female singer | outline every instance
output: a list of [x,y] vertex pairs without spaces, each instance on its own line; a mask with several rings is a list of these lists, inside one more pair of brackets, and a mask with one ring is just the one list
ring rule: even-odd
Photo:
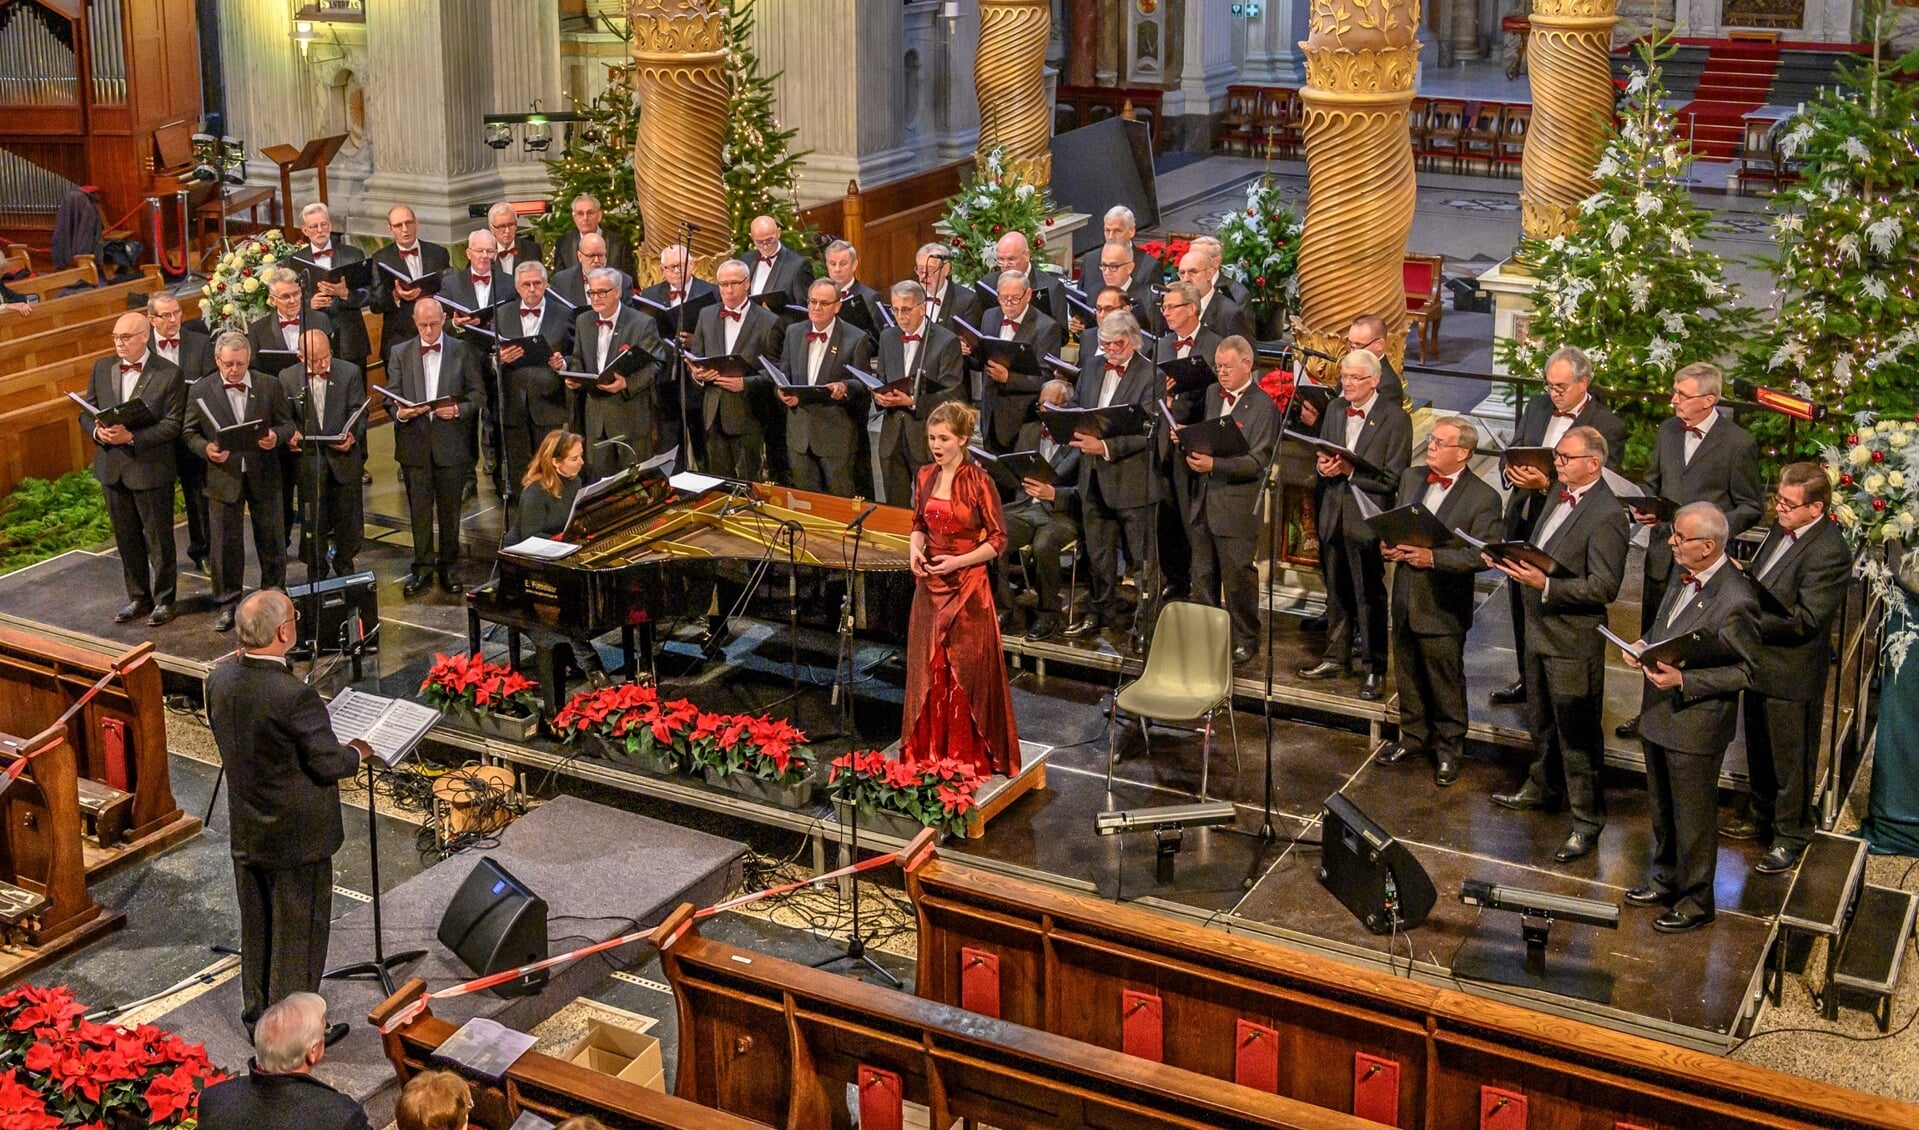
[[1019,773],[1020,751],[1003,660],[989,567],[1008,544],[997,492],[990,476],[967,458],[967,445],[974,433],[978,412],[960,402],[939,404],[925,425],[932,461],[919,472],[908,565],[918,581],[910,620],[902,759],[909,762],[949,757],[968,762],[982,775]]
[[[585,462],[583,436],[558,428],[545,436],[530,462],[522,481],[515,519],[502,544],[509,547],[529,537],[555,537],[563,531],[582,482],[580,475]],[[577,664],[591,685],[605,685],[606,677],[601,659],[589,640],[576,637],[569,640]]]

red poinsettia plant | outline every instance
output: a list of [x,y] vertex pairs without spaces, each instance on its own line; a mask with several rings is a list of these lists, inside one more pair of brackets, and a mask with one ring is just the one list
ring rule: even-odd
[[486,662],[480,652],[469,655],[436,654],[432,666],[418,689],[424,702],[438,709],[471,716],[487,713],[524,716],[539,712],[538,683],[505,665]]
[[780,787],[795,786],[811,777],[815,768],[814,753],[806,743],[806,735],[788,722],[764,716],[699,713],[687,740],[691,762],[725,776],[742,773]]
[[697,706],[685,699],[662,701],[655,687],[637,682],[578,692],[568,700],[551,722],[555,731],[568,741],[576,741],[589,734],[621,747],[630,755],[673,763],[676,768],[684,767],[692,727],[700,712]]
[[178,1127],[195,1125],[200,1091],[226,1077],[209,1062],[203,1047],[147,1024],[131,1028],[85,1021],[85,1010],[64,986],[41,988],[23,984],[0,997],[0,1126],[10,1130],[55,1130],[71,1126],[100,1127],[124,1125]]
[[1259,378],[1259,387],[1272,398],[1283,415],[1286,411],[1295,392],[1295,377],[1290,369],[1281,367],[1269,370]]
[[832,761],[829,782],[838,796],[865,812],[881,811],[900,814],[918,822],[954,834],[963,834],[975,805],[980,779],[974,767],[955,759],[946,758],[911,763],[893,759],[876,750],[850,752]]
[[1140,242],[1136,246],[1155,258],[1161,266],[1164,280],[1169,282],[1178,279],[1178,263],[1191,248],[1191,240],[1184,238],[1173,238],[1165,241],[1153,240]]

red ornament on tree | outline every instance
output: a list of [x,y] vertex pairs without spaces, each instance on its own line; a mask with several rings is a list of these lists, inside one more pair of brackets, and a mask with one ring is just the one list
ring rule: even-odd
[[1871,504],[1873,510],[1877,512],[1886,510],[1886,500],[1882,498],[1874,498]]
[[1883,451],[1875,450],[1871,452],[1871,459],[1873,463],[1878,464],[1883,463],[1885,459],[1885,454]]
[[1855,445],[1859,442],[1859,438],[1857,434],[1849,434],[1846,438],[1846,443],[1850,446]]
[[995,224],[992,229],[993,234],[1001,234],[1003,230],[1002,226]]
[[1046,227],[1050,227],[1054,226],[1055,220],[1053,217],[1047,217],[1044,222]]
[[1255,278],[1255,285],[1264,288],[1267,284],[1267,280],[1263,275]]
[[1852,474],[1843,474],[1840,478],[1840,485],[1843,487],[1849,487],[1853,485],[1854,479]]

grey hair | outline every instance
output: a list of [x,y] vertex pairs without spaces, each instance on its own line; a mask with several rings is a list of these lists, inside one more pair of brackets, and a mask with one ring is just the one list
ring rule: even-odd
[[716,266],[714,278],[718,281],[720,274],[730,269],[737,270],[745,274],[750,282],[752,271],[743,260],[736,259],[727,259]]
[[1138,320],[1130,310],[1122,309],[1110,313],[1100,320],[1098,330],[1098,338],[1101,343],[1117,340],[1123,337],[1130,339],[1135,350],[1139,347],[1141,340],[1141,332]]
[[1726,548],[1730,534],[1729,523],[1724,513],[1715,505],[1709,502],[1697,501],[1681,507],[1675,515],[1675,526],[1679,519],[1690,517],[1695,519],[1698,529],[1696,536],[1711,539],[1722,552]]
[[312,216],[317,213],[331,219],[329,207],[323,202],[314,201],[303,206],[300,212],[300,217],[302,225],[309,221]]
[[676,251],[680,253],[681,261],[690,263],[690,249],[684,244],[678,242],[664,246],[659,253],[659,259],[662,265],[665,265],[668,253]]
[[1197,307],[1201,300],[1198,287],[1190,282],[1179,280],[1167,285],[1165,289],[1167,294],[1174,294]]
[[518,217],[517,212],[509,202],[498,202],[489,207],[487,214],[487,218],[489,225],[504,212],[514,218],[517,227]]
[[937,242],[929,242],[920,246],[915,253],[915,259],[931,256],[937,258],[944,259],[947,245]]
[[1027,272],[1011,269],[1006,269],[999,274],[995,289],[1009,281],[1015,282],[1025,289],[1030,289],[1031,282]]
[[266,273],[263,284],[270,288],[278,284],[290,282],[298,286],[302,285],[300,275],[291,269],[283,266],[273,268]]
[[499,241],[490,228],[482,227],[470,233],[467,238],[467,246],[471,249],[474,245],[476,240],[482,240],[491,243],[497,252]]
[[596,207],[603,207],[600,200],[596,195],[589,193],[580,193],[575,196],[569,205],[569,210],[571,205],[583,200],[589,201]]
[[822,259],[827,255],[844,252],[851,255],[853,262],[857,263],[859,259],[858,249],[850,242],[844,239],[836,239],[829,243],[825,248],[822,254]]
[[263,589],[250,595],[240,603],[235,619],[237,638],[243,647],[252,648],[266,647],[272,643],[275,632],[294,615],[294,609],[290,599],[278,589]]
[[544,265],[537,260],[526,260],[517,264],[514,271],[514,277],[516,281],[522,277],[531,274],[537,274],[542,281],[546,280],[548,276]]
[[[1254,346],[1242,335],[1234,334],[1228,336],[1221,341],[1215,352],[1228,351],[1243,359],[1254,360],[1257,355]],[[1190,284],[1175,284],[1175,286],[1186,286],[1190,288]]]
[[1680,380],[1692,380],[1698,387],[1700,395],[1721,396],[1723,388],[1723,372],[1714,364],[1701,361],[1692,363],[1682,368],[1675,374],[1674,381],[1675,386]]
[[1579,384],[1589,384],[1593,378],[1593,368],[1589,357],[1581,348],[1571,345],[1562,345],[1549,356],[1541,374],[1549,372],[1554,364],[1564,361],[1571,365],[1573,378]]
[[1381,374],[1381,368],[1378,357],[1369,350],[1349,350],[1340,358],[1339,365],[1342,372],[1350,364],[1361,368],[1367,377],[1378,378]]
[[1450,415],[1437,418],[1433,424],[1435,428],[1442,425],[1454,427],[1457,431],[1459,445],[1469,451],[1477,449],[1479,437],[1476,425],[1466,416]]
[[1217,267],[1223,260],[1223,244],[1218,238],[1211,236],[1195,236],[1190,242],[1190,248],[1203,250],[1206,254],[1207,261]]
[[588,273],[587,278],[589,282],[605,282],[613,286],[616,291],[623,288],[622,272],[610,267],[602,267],[595,269]]
[[324,1043],[326,1028],[326,1002],[320,995],[310,992],[295,992],[272,1005],[262,1014],[255,1027],[253,1041],[256,1064],[263,1072],[281,1074],[297,1070],[304,1065],[313,1048]]
[[1589,425],[1570,428],[1564,438],[1578,437],[1586,447],[1586,454],[1598,456],[1603,464],[1609,456],[1609,444],[1603,434],[1596,428]]
[[1105,253],[1108,248],[1119,248],[1125,252],[1125,258],[1122,264],[1117,265],[1133,266],[1135,259],[1134,250],[1131,244],[1123,240],[1114,240],[1103,243],[1099,253],[1100,266],[1104,266]]
[[1118,220],[1127,228],[1131,230],[1137,230],[1137,223],[1135,215],[1130,209],[1122,205],[1115,205],[1107,210],[1102,220]]
[[924,303],[926,299],[926,293],[924,288],[918,281],[909,279],[896,282],[890,289],[890,296],[895,299],[902,298],[908,298],[916,305]]
[[251,344],[245,335],[236,331],[226,331],[219,334],[215,341],[214,351],[216,355],[234,350],[251,353]]

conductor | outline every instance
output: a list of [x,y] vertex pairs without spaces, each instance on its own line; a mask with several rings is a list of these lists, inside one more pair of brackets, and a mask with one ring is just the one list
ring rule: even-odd
[[[241,925],[242,1021],[250,1033],[266,1008],[294,993],[318,991],[327,952],[333,878],[332,859],[344,839],[337,781],[353,775],[372,750],[363,740],[342,744],[334,738],[326,707],[319,694],[292,674],[284,657],[296,639],[295,609],[289,597],[275,588],[249,594],[239,605],[235,623],[241,650],[236,660],[218,665],[207,679],[207,711],[221,758],[231,780],[228,810]],[[337,1022],[326,1029],[328,1045],[345,1035],[348,1025]]]

